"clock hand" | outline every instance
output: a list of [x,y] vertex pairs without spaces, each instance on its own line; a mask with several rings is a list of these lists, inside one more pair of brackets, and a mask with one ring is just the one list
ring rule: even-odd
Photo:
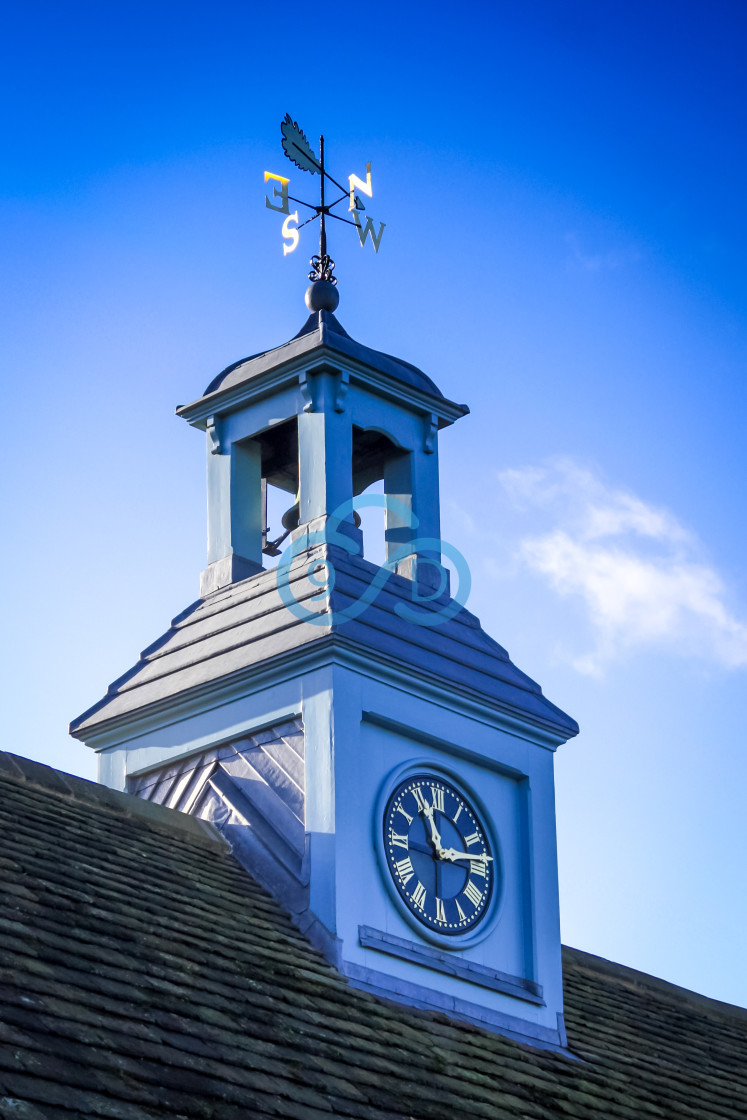
[[428,822],[430,829],[430,839],[434,846],[437,855],[441,858],[442,842],[440,835],[435,823],[435,816],[433,806],[426,805],[422,810]]
[[447,860],[453,862],[459,859],[466,859],[472,861],[481,862],[492,861],[494,858],[486,853],[478,854],[473,854],[465,852],[460,852],[453,848],[441,849],[438,854],[441,859]]

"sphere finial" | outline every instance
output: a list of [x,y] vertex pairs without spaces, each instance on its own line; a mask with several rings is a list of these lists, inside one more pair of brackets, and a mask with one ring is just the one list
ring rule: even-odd
[[329,280],[317,279],[310,284],[305,294],[305,303],[310,312],[328,311],[333,313],[339,305],[339,293],[334,283]]

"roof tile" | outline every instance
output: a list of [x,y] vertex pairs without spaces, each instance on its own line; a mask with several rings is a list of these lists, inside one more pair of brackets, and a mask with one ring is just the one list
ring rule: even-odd
[[311,947],[287,917],[209,833],[183,827],[183,815],[156,805],[154,815],[140,812],[141,802],[74,779],[0,754],[0,1116],[24,1120],[111,1117],[123,1120],[289,1118],[300,1120],[452,1120],[456,1112],[492,1120],[697,1120],[725,1120],[747,1114],[747,1013],[573,950],[565,950],[566,1016],[571,1056],[538,1050],[438,1015],[410,1010],[352,989]]

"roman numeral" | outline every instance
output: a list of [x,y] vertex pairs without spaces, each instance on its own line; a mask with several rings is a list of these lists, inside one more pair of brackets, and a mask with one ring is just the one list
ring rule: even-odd
[[431,790],[434,809],[444,813],[444,790],[437,787],[431,786]]
[[459,915],[460,921],[466,921],[466,916],[461,907],[456,899],[455,900],[456,907]]
[[422,883],[418,881],[417,885],[412,894],[412,899],[415,904],[421,908],[423,908],[426,895],[426,890]]
[[462,811],[463,807],[464,806],[460,803],[456,813],[453,819],[453,823],[456,824],[459,817]]
[[421,812],[430,807],[426,801],[421,787],[417,786],[412,791],[417,804],[418,810]]
[[479,876],[485,879],[487,872],[487,860],[477,860],[471,861],[471,875]]
[[392,844],[407,850],[409,846],[408,841],[408,834],[402,835],[396,833],[393,830],[390,835],[390,839]]
[[477,843],[481,843],[481,839],[477,831],[472,834],[464,838],[464,842],[469,846],[471,846]]
[[435,901],[436,905],[436,920],[444,923],[446,922],[445,911],[444,903],[442,899],[436,897]]
[[469,879],[463,893],[476,908],[482,900],[482,894],[474,882]]
[[397,811],[401,813],[407,820],[408,826],[411,825],[414,818],[404,810],[404,808],[400,805],[397,806]]
[[414,874],[414,869],[410,857],[408,857],[395,863],[395,866],[402,882],[405,887]]

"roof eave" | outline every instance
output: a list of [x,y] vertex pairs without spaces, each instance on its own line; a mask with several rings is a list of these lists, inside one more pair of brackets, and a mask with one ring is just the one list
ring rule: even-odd
[[[355,382],[364,387],[373,387],[381,395],[400,404],[408,404],[419,412],[432,413],[437,417],[439,428],[447,426],[470,412],[468,406],[454,402],[442,396],[417,388],[381,367],[349,354],[329,342],[331,332],[325,332],[325,341],[320,343],[317,336],[305,336],[251,360],[247,365],[253,367],[251,375],[226,388],[220,388],[176,409],[176,414],[198,428],[204,428],[210,416],[234,411],[250,401],[263,398],[293,383],[299,374],[312,372],[321,367],[344,368]],[[287,350],[286,356],[278,357],[282,350]]]
[[[365,648],[334,631],[325,633],[315,640],[269,659],[260,666],[253,664],[224,677],[202,683],[139,708],[107,718],[103,711],[119,694],[109,694],[70,723],[70,735],[97,751],[121,743],[124,738],[133,738],[154,726],[185,718],[202,710],[207,702],[212,706],[229,702],[236,695],[244,695],[248,686],[253,691],[265,688],[276,678],[288,678],[289,668],[295,673],[305,673],[329,663],[341,663],[370,674],[375,665],[376,676],[401,682],[401,662],[395,656]],[[481,718],[496,721],[520,736],[531,740],[553,751],[578,733],[578,723],[540,694],[534,698],[544,710],[530,712],[523,704],[510,700],[511,692],[522,692],[508,683],[501,687],[502,697],[451,681],[449,690]],[[435,699],[443,699],[444,679],[436,673],[410,665],[410,681]]]

